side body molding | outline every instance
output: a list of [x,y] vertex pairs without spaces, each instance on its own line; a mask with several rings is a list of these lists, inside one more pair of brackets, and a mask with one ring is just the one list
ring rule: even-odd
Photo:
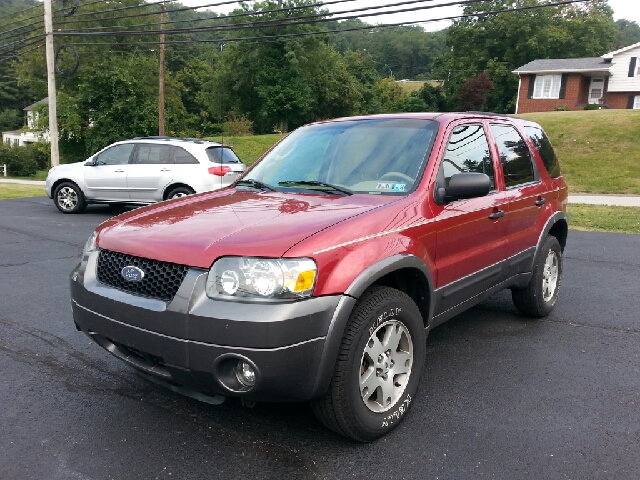
[[430,321],[433,316],[434,300],[434,283],[430,272],[424,261],[413,255],[403,254],[389,257],[374,264],[363,271],[352,283],[345,292],[338,304],[330,324],[321,358],[315,386],[313,390],[313,398],[321,395],[328,389],[333,373],[339,349],[347,323],[359,297],[377,280],[392,272],[407,268],[417,269],[423,274],[429,287],[424,297],[429,301],[429,317],[424,319],[426,325],[430,326]]

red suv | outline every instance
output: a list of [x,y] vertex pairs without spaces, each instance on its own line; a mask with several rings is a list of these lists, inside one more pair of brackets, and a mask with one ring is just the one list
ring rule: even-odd
[[506,287],[520,313],[538,318],[549,314],[557,301],[562,271],[562,255],[567,236],[567,188],[552,147],[540,126],[527,120],[487,114],[399,114],[339,119],[305,126],[288,135],[231,187],[134,210],[102,223],[87,242],[81,262],[70,278],[75,325],[111,353],[143,372],[179,387],[212,396],[239,397],[246,401],[310,401],[318,418],[330,429],[358,441],[372,441],[399,425],[416,396],[425,358],[425,338],[431,329]]

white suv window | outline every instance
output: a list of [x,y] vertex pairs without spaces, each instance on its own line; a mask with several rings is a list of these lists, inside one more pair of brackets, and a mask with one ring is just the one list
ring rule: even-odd
[[121,165],[128,164],[135,144],[124,144],[112,147],[99,154],[96,158],[96,164],[109,165]]
[[148,144],[139,144],[138,147],[135,163],[138,164],[174,164],[171,147],[166,145]]

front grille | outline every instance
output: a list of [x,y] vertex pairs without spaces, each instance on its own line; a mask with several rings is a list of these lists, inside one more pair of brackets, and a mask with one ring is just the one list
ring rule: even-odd
[[[181,284],[187,272],[189,267],[177,264],[147,259],[101,249],[98,260],[97,276],[100,282],[126,292],[169,302],[173,299]],[[124,279],[121,274],[123,268],[129,266],[136,266],[145,272],[144,278],[138,282],[131,282]]]

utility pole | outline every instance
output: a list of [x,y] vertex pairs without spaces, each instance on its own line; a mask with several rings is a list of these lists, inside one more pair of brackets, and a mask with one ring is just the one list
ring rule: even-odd
[[48,107],[49,113],[49,129],[51,153],[51,167],[59,165],[58,131],[57,122],[56,96],[55,73],[55,65],[52,16],[52,0],[44,0],[44,16],[46,43],[46,59],[49,103]]
[[[165,136],[165,42],[165,34],[161,32],[160,37],[159,80],[159,136]],[[166,9],[164,1],[161,7],[161,22],[160,29],[164,31],[164,25],[166,17]]]

